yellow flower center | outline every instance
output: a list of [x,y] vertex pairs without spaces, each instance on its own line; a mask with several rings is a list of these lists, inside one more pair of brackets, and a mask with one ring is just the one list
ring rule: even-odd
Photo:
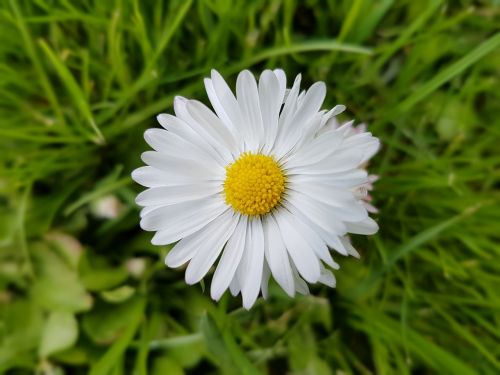
[[286,177],[278,164],[272,157],[260,154],[254,154],[246,152],[241,155],[234,163],[229,164],[226,168],[226,177],[224,183],[224,191],[226,203],[232,206],[234,210],[250,216],[261,215],[268,213],[280,202],[283,193],[285,189],[285,183]]

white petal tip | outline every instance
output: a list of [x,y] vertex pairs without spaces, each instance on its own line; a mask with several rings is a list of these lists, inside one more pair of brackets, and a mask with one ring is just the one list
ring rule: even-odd
[[345,111],[346,110],[346,106],[341,104],[340,105],[336,105],[332,110],[331,116],[336,116],[341,113]]
[[132,171],[131,176],[132,179],[136,182],[142,185],[141,182],[141,177],[140,173],[139,168]]
[[[176,252],[171,250],[167,255],[164,262],[167,267],[172,268],[177,268],[181,266],[187,262],[187,260],[185,260],[179,259],[178,252],[176,255]],[[165,243],[161,243],[162,245],[166,245]]]
[[217,302],[219,301],[223,294],[223,293],[216,292],[218,293],[216,293],[211,291],[211,296],[212,300],[213,300]]
[[198,275],[193,275],[189,273],[189,267],[187,271],[186,269],[185,280],[186,284],[191,285],[193,285],[200,281],[201,279],[197,278],[199,277],[194,277]]
[[161,113],[163,114],[158,114],[156,117],[157,120],[160,124],[161,120],[165,117],[165,114]]
[[183,103],[187,101],[189,99],[184,98],[186,97],[180,96],[175,96],[174,99],[174,105],[175,103],[175,102],[179,102]]
[[313,86],[317,86],[319,90],[326,91],[326,86],[325,82],[321,81],[318,81],[314,83],[311,87]]
[[[338,263],[334,262],[334,263],[330,265],[331,264],[329,264],[332,269],[338,270],[340,269],[340,265]],[[359,259],[359,256],[358,257]]]
[[[163,246],[168,244],[164,242],[158,239],[157,239],[156,235],[151,239],[151,243],[156,246]],[[171,267],[168,263],[167,265],[170,267]]]
[[[169,254],[171,253],[168,253],[164,260],[164,262],[167,267],[174,268],[172,265],[171,261],[169,259]],[[154,246],[153,240],[151,241]]]
[[219,285],[220,283],[216,281],[216,278],[217,274],[214,274],[214,279],[213,277],[210,289],[210,294],[211,298],[215,301],[219,301],[224,294],[228,287],[224,288]]
[[211,77],[212,79],[217,78],[222,78],[221,74],[215,69],[211,69]]
[[148,141],[153,137],[156,130],[154,129],[156,128],[152,128],[145,130],[145,131],[143,135],[145,140],[149,143]]
[[255,302],[255,300],[244,301],[246,300],[244,298],[243,303],[243,305],[244,309],[248,311],[249,310],[252,308]]

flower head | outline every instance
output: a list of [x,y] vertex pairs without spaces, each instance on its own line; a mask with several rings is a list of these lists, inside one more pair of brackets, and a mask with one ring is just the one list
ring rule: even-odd
[[372,235],[379,227],[368,215],[370,208],[367,198],[373,180],[365,170],[366,163],[378,150],[380,141],[362,128],[354,128],[350,122],[340,126],[335,117],[346,108],[340,104],[328,111],[320,109],[326,94],[325,84],[319,81],[304,91],[300,91],[300,74],[295,80],[291,88],[287,90],[285,73],[281,70],[265,70],[257,83],[253,75],[245,70],[238,75],[235,96],[218,72],[212,70],[211,77],[205,79],[205,87],[215,113],[199,101],[176,97],[174,103],[175,116],[161,113],[157,118],[163,129],[150,129],[145,132],[145,139],[154,150],[143,153],[142,158],[147,165],[132,172],[133,179],[148,189],[138,195],[136,202],[144,207],[141,212],[141,228],[156,232],[152,240],[154,245],[176,244],[166,257],[166,264],[171,267],[178,267],[187,263],[186,282],[192,284],[199,282],[217,262],[210,289],[212,298],[218,300],[228,288],[233,295],[242,294],[244,308],[251,308],[261,291],[266,297],[268,281],[271,275],[287,294],[308,293],[307,283],[321,283],[335,287],[335,277],[329,268],[339,268],[331,255],[331,249],[343,255],[359,256],[347,237],[349,233]]

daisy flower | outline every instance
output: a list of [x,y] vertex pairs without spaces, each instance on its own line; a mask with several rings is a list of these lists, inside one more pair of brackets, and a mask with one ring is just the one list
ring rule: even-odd
[[157,117],[162,129],[147,129],[144,140],[155,150],[143,152],[142,159],[146,165],[131,173],[134,180],[148,189],[138,195],[136,201],[142,207],[140,225],[144,230],[156,232],[151,242],[156,246],[176,243],[165,259],[168,267],[179,267],[186,264],[185,279],[188,284],[199,283],[216,263],[210,289],[211,298],[219,300],[228,287],[233,295],[241,293],[244,307],[249,310],[261,293],[266,296],[269,279],[271,275],[289,296],[308,293],[307,283],[319,283],[335,287],[335,278],[330,269],[339,269],[332,257],[331,250],[344,255],[360,256],[349,242],[348,233],[369,235],[377,232],[378,226],[369,216],[362,191],[371,183],[364,165],[379,149],[379,141],[368,132],[355,130],[350,122],[339,126],[335,117],[346,108],[341,104],[329,110],[320,110],[326,94],[324,82],[314,83],[308,90],[300,91],[301,75],[296,77],[291,88],[287,89],[286,74],[280,69],[263,71],[258,82],[247,69],[238,74],[235,96],[220,74],[214,70],[204,82],[208,97],[215,112],[199,101],[176,96],[174,103],[175,115],[161,114]]

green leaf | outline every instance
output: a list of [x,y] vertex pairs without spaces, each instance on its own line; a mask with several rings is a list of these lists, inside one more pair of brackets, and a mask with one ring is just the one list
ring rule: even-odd
[[79,312],[89,310],[92,304],[92,298],[87,292],[75,269],[69,264],[58,254],[52,249],[42,244],[37,244],[32,250],[36,260],[37,272],[37,277],[31,290],[31,294],[36,302],[48,310],[53,311]]
[[24,364],[25,367],[35,366],[35,358],[36,348],[40,340],[43,324],[43,316],[41,308],[30,300],[18,300],[1,306],[0,311],[0,374],[17,364]]
[[44,327],[41,342],[39,348],[39,354],[41,357],[45,357],[73,346],[77,339],[78,335],[78,324],[73,314],[66,312],[51,312]]
[[183,369],[178,362],[168,356],[163,356],[154,359],[152,369],[151,375],[163,375],[167,374],[172,375],[184,375],[185,373]]
[[130,318],[129,323],[121,336],[91,368],[89,375],[106,375],[112,370],[119,360],[135,335],[141,321],[146,303],[143,298],[136,298],[133,302],[129,303],[130,313]]
[[316,342],[309,326],[305,325],[306,326],[298,327],[292,332],[291,332],[287,341],[289,353],[290,353],[289,358],[290,366],[294,371],[298,372],[306,370],[309,365],[316,359]]
[[135,288],[132,287],[128,285],[125,285],[118,288],[112,290],[106,291],[101,292],[100,294],[103,299],[107,302],[112,303],[121,303],[130,298],[135,292]]
[[212,316],[207,313],[201,317],[201,330],[204,336],[207,348],[212,354],[226,374],[242,374],[247,375],[261,373],[252,364],[238,345],[229,329],[221,330]]
[[63,351],[61,351],[52,355],[50,358],[58,362],[75,366],[76,365],[81,365],[85,364],[89,362],[89,355],[87,351],[84,346],[80,346],[77,342],[77,345],[69,348]]
[[118,304],[109,304],[104,302],[98,301],[93,310],[83,316],[82,327],[86,334],[97,344],[110,344],[123,334],[132,320],[134,319],[136,312],[136,308],[139,298],[135,298],[124,303]]
[[108,290],[117,287],[128,278],[128,273],[124,265],[118,266],[109,266],[105,258],[87,253],[82,258],[79,265],[79,272],[83,283],[88,290],[93,291],[99,291]]

